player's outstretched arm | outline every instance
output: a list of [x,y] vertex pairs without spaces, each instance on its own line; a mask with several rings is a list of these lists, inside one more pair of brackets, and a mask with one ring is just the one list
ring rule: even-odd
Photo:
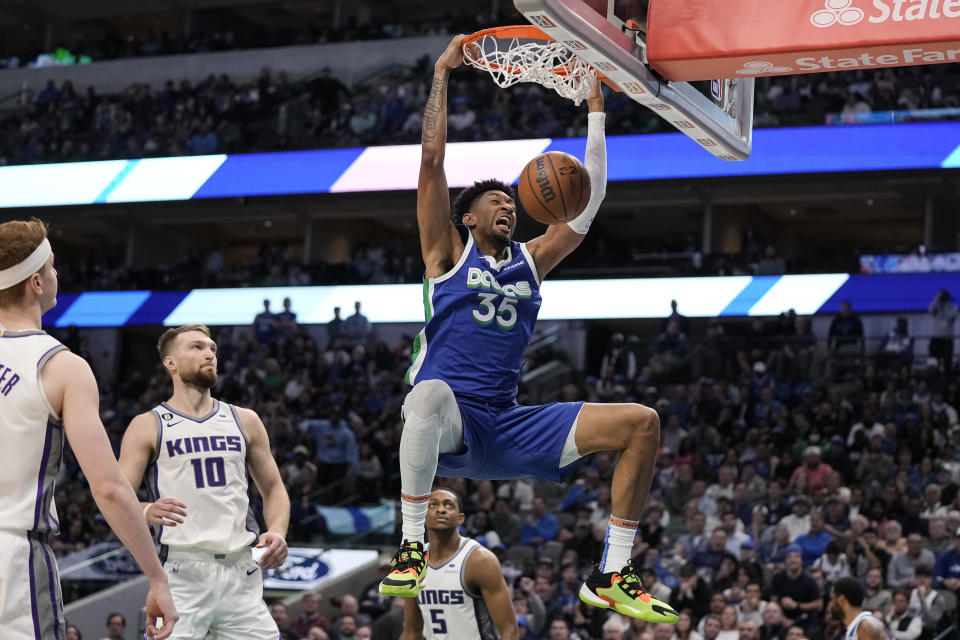
[[[168,582],[142,514],[139,503],[129,483],[119,468],[99,415],[99,394],[96,382],[89,365],[80,357],[63,350],[53,356],[42,370],[42,384],[53,409],[62,415],[65,432],[79,464],[89,482],[94,499],[116,535],[129,550],[148,578],[151,589],[147,597],[148,635],[157,640],[169,637],[179,617],[170,594]],[[157,617],[162,617],[164,622],[162,631],[155,628]]]
[[404,628],[399,640],[423,640],[423,619],[415,598],[404,598]]
[[519,636],[516,612],[513,607],[511,597],[503,576],[501,567],[495,555],[490,551],[484,548],[480,548],[470,554],[465,572],[465,580],[475,593],[480,593],[487,607],[501,640],[516,640]]
[[251,476],[263,498],[264,504],[264,515],[267,531],[260,535],[257,548],[267,547],[259,563],[262,569],[266,570],[281,566],[285,562],[287,555],[287,544],[285,540],[290,518],[290,502],[277,465],[271,453],[268,435],[260,418],[253,410],[236,408],[243,429],[247,437],[247,461]]
[[450,71],[463,63],[462,42],[465,36],[457,35],[451,42],[435,64],[435,70],[429,95],[425,107],[422,125],[421,160],[418,182],[417,213],[422,255],[426,269],[425,274],[428,278],[441,275],[453,267],[463,250],[463,245],[451,219],[450,195],[444,169],[445,150],[447,131],[447,89]]
[[527,243],[527,247],[535,261],[537,272],[541,280],[582,242],[606,194],[607,169],[604,104],[600,81],[596,78],[588,101],[588,133],[584,164],[590,178],[591,186],[591,196],[583,212],[576,218],[566,224],[558,224],[550,225],[544,234]]
[[[122,442],[119,463],[121,471],[135,492],[139,489],[145,470],[156,454],[155,449],[159,427],[155,414],[148,412],[137,416],[131,422],[124,434]],[[186,504],[175,498],[169,497],[162,497],[153,502],[140,502],[147,524],[173,527],[183,523],[186,516]]]

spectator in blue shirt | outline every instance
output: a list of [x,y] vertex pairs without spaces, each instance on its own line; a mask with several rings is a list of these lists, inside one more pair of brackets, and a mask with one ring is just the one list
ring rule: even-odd
[[830,326],[828,344],[833,352],[842,347],[851,347],[857,350],[862,350],[864,333],[862,322],[858,316],[853,313],[850,301],[842,301],[840,313],[833,318]]
[[727,536],[726,532],[722,529],[718,527],[711,535],[710,542],[706,548],[696,553],[690,562],[699,570],[705,570],[711,579],[720,567],[724,559],[730,555],[726,550]]
[[256,315],[253,322],[253,329],[255,336],[259,342],[264,343],[271,342],[274,336],[276,317],[270,310],[270,299],[263,299],[263,306],[264,310]]
[[281,335],[289,337],[295,334],[297,330],[297,314],[292,311],[292,300],[287,296],[283,301],[283,311],[275,314],[275,324],[277,332]]
[[942,552],[937,558],[934,569],[934,583],[937,588],[944,588],[953,591],[960,597],[960,528],[955,532],[954,543],[954,548]]
[[809,567],[818,558],[824,554],[826,548],[833,536],[824,529],[824,517],[821,511],[817,510],[813,510],[810,515],[810,529],[808,533],[797,537],[794,543],[801,548],[804,567]]
[[585,472],[583,481],[573,484],[565,496],[559,508],[562,511],[568,511],[573,512],[580,508],[584,508],[592,502],[596,500],[598,491],[600,486],[600,480],[598,472],[594,469],[590,469]]
[[791,545],[789,538],[789,531],[785,524],[779,524],[775,527],[772,539],[762,541],[757,552],[757,560],[761,563],[769,567],[775,565],[783,564],[786,560],[787,550]]
[[205,155],[215,153],[219,144],[219,139],[216,133],[212,129],[210,122],[206,121],[202,126],[190,139],[188,145],[188,150],[191,154],[198,155]]
[[341,327],[341,336],[346,346],[351,349],[358,345],[365,345],[371,332],[371,326],[369,320],[360,312],[361,304],[358,300],[355,304],[355,313],[347,318]]
[[350,475],[356,467],[358,460],[358,448],[355,434],[346,421],[338,414],[328,419],[311,419],[302,421],[299,426],[301,431],[308,431],[315,437],[317,444],[318,478],[321,484],[331,483],[342,480]]
[[558,522],[555,516],[547,511],[545,501],[539,497],[535,497],[532,502],[532,510],[523,526],[521,537],[521,544],[539,546],[548,541],[556,539],[559,528]]

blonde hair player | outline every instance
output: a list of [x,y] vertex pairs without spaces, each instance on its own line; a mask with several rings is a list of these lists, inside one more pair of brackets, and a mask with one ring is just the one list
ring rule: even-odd
[[[126,545],[149,579],[150,589],[146,599],[148,639],[161,640],[170,636],[178,619],[166,576],[158,559],[135,496],[120,471],[99,416],[99,392],[90,365],[41,329],[41,316],[56,305],[58,283],[53,254],[44,223],[36,220],[0,223],[0,442],[0,596],[0,628],[4,640],[66,640],[66,635],[58,568],[48,540],[60,532],[53,495],[66,437],[90,485],[94,499],[118,538]],[[158,617],[163,619],[162,629],[157,629]]]
[[[147,484],[154,501],[142,504],[144,519],[155,527],[163,561],[182,620],[173,638],[194,640],[213,632],[219,640],[276,640],[280,633],[263,600],[262,571],[282,565],[287,557],[286,535],[291,505],[270,447],[266,430],[256,412],[214,399],[210,393],[217,380],[217,347],[206,326],[193,324],[167,330],[158,339],[158,353],[174,384],[171,399],[132,419],[121,444],[120,465],[129,483],[138,488],[147,470]],[[249,511],[247,469],[263,498],[267,531],[258,535],[257,521]],[[266,548],[258,564],[253,561],[251,547]]]

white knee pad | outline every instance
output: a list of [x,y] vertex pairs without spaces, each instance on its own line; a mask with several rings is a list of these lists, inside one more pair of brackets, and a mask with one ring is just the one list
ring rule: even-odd
[[410,468],[417,471],[436,466],[439,454],[459,452],[463,449],[463,432],[462,421],[453,392],[447,383],[439,380],[426,380],[416,384],[406,397],[403,407],[404,426],[400,446],[400,454]]

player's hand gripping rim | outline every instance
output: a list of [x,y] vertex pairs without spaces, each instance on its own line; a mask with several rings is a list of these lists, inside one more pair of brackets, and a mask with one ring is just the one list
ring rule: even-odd
[[460,34],[453,37],[453,38],[436,62],[434,67],[450,70],[457,68],[463,63],[464,58],[463,45],[463,41],[467,36],[463,34]]

